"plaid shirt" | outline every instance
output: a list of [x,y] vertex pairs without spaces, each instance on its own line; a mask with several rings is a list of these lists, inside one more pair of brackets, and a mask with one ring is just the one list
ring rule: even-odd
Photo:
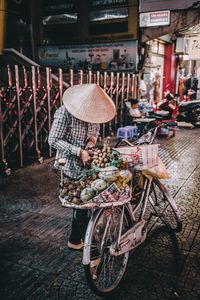
[[63,104],[55,113],[54,119],[48,140],[50,146],[57,149],[56,158],[54,166],[59,169],[58,159],[62,158],[66,158],[66,163],[64,167],[64,173],[71,178],[77,179],[80,175],[83,168],[82,163],[80,159],[80,153],[81,149],[85,149],[87,143],[89,139],[93,136],[98,138],[100,128],[99,124],[87,123],[76,118],[69,113]]

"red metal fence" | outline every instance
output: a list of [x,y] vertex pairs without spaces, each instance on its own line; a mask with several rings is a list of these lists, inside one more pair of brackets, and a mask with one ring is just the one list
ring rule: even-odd
[[1,79],[0,94],[0,132],[1,162],[4,169],[9,175],[10,169],[7,165],[13,165],[23,167],[28,161],[37,159],[42,163],[42,157],[52,157],[52,151],[48,144],[48,137],[51,126],[53,116],[55,111],[62,103],[62,95],[67,86],[71,86],[76,84],[93,83],[99,84],[108,94],[113,100],[117,108],[117,117],[109,123],[101,125],[101,135],[104,137],[111,132],[115,132],[118,127],[124,125],[124,115],[125,107],[124,102],[127,98],[136,96],[137,92],[137,75],[131,73],[97,72],[79,70],[77,73],[72,70],[67,71],[60,69],[54,71],[57,75],[57,82],[50,68],[42,69],[38,67],[22,67],[16,66],[9,66],[0,70]]

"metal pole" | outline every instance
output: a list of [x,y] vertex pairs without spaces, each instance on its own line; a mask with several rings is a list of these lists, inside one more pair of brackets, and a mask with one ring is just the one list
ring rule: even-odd
[[121,99],[120,114],[120,126],[124,125],[123,124],[123,116],[124,102],[124,95],[125,81],[125,73],[122,73],[122,94]]
[[1,150],[1,154],[2,162],[5,158],[4,145],[3,130],[3,117],[2,108],[2,104],[1,106],[2,101],[0,101],[0,138]]
[[37,120],[37,102],[36,89],[35,72],[35,67],[33,66],[31,67],[32,73],[32,82],[33,98],[33,110],[34,116],[33,114],[34,120],[34,132],[35,146],[35,150],[39,160],[40,156],[40,152],[38,148],[38,137]]
[[137,90],[138,84],[138,77],[136,74],[134,77],[134,98],[137,98],[138,94],[138,88]]
[[73,86],[73,69],[70,69],[70,86]]
[[97,81],[96,82],[98,86],[100,83],[100,71],[97,71]]
[[12,74],[10,68],[9,64],[8,66],[7,64],[8,79],[8,86],[11,87],[12,87],[13,83],[12,82]]
[[[51,109],[51,102],[50,89],[51,91],[50,84],[50,70],[48,66],[46,69],[46,77],[47,93],[47,106],[48,122],[48,134],[49,134],[51,127],[51,113],[50,115]],[[52,155],[52,150],[50,146],[49,147],[49,157],[53,156]]]
[[20,99],[20,93],[19,76],[19,72],[18,65],[15,65],[15,72],[16,84],[16,88],[17,104],[17,109],[18,125],[19,142],[20,159],[20,167],[23,167],[23,161],[22,138],[21,121],[21,116]]
[[80,70],[79,73],[79,84],[83,84],[83,70]]
[[[103,85],[105,85],[103,87],[105,92],[106,92],[106,88],[107,78],[107,72],[104,72],[104,81]],[[103,139],[105,136],[105,123],[103,123]]]
[[130,85],[130,73],[128,73],[127,78],[127,90],[126,99],[128,102],[129,97]]
[[119,102],[119,75],[121,74],[117,73],[116,84],[116,109],[117,113],[115,119],[115,131],[117,128],[118,120],[118,116],[119,108],[118,110]]
[[26,68],[27,67],[23,66],[23,70],[24,80],[24,88],[27,88],[28,84],[28,80]]
[[92,71],[90,69],[89,72],[88,83],[91,84],[92,82]]
[[53,85],[52,78],[52,70],[50,66],[49,71],[49,85],[51,89]]
[[[111,72],[110,77],[110,97],[113,101],[113,92],[114,78],[114,74],[115,73]],[[109,123],[109,132],[112,133],[112,119]]]
[[131,93],[133,99],[134,97],[134,86],[135,78],[135,74],[132,74],[132,80]]
[[63,72],[61,68],[59,68],[59,88],[60,102],[60,106],[62,106],[63,102],[62,103],[63,88]]
[[37,69],[37,86],[39,90],[41,87],[41,78],[40,67],[36,67]]

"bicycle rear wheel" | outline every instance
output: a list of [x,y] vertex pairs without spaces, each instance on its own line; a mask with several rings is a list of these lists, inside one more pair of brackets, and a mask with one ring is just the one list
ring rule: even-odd
[[182,229],[182,224],[177,206],[172,196],[170,196],[167,190],[163,184],[158,180],[154,179],[151,186],[151,189],[149,197],[149,201],[151,209],[152,211],[153,209],[153,214],[161,220],[167,227],[171,229],[175,232],[180,232]]
[[[119,285],[123,278],[127,265],[129,256],[129,252],[126,253],[119,256],[112,256],[110,253],[110,248],[111,244],[115,243],[117,239],[119,231],[120,218],[122,213],[122,207],[117,207],[110,209],[103,209],[100,214],[97,215],[93,222],[90,233],[86,250],[90,258],[90,263],[84,266],[86,278],[88,284],[95,294],[102,296],[108,295],[114,292]],[[124,212],[122,228],[122,235],[130,226],[130,217],[129,213],[127,209],[125,209]]]

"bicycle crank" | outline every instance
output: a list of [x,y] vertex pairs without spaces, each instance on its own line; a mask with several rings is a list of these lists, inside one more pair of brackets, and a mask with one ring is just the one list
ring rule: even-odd
[[142,220],[136,223],[135,225],[122,235],[118,244],[117,246],[116,242],[111,244],[110,250],[110,254],[113,256],[118,256],[129,251],[130,251],[135,248],[142,243],[146,239],[146,235],[147,231],[144,229],[145,225],[145,220],[142,219]]

